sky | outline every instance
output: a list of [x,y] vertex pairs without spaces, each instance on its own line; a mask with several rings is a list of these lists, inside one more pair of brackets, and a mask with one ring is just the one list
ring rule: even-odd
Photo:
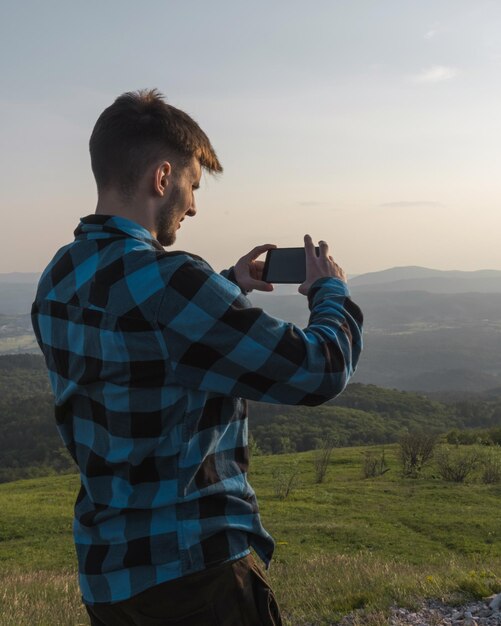
[[407,265],[466,270],[501,269],[501,1],[489,0],[276,0],[246,2],[233,0],[122,0],[50,1],[19,0],[0,4],[0,219],[0,272],[37,272],[43,270],[58,248],[72,240],[79,218],[95,212],[96,194],[88,153],[88,139],[98,115],[122,92],[156,86],[171,104],[188,112],[208,134],[225,169],[223,176],[205,176],[197,195],[198,215],[184,221],[174,247],[201,255],[218,271],[233,264],[256,245],[301,246],[305,232],[329,242],[331,254],[350,275]]

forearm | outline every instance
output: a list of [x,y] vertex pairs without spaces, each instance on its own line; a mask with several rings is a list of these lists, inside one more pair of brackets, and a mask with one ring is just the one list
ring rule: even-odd
[[235,268],[236,267],[232,266],[230,268],[222,270],[219,274],[234,284],[238,287],[239,287],[243,295],[247,295],[248,292],[241,287],[236,279]]
[[[356,368],[362,347],[362,314],[359,308],[349,297],[349,292],[345,283],[337,279],[329,278],[316,281],[309,292],[309,303],[311,311],[309,323],[305,329],[263,315],[248,335],[258,346],[274,346],[267,358],[259,360],[257,354],[248,362],[255,364],[253,370],[239,378],[240,394],[246,397],[272,403],[311,405],[321,404],[342,392]],[[252,387],[260,390],[261,397],[251,397]],[[280,335],[279,341],[269,335]]]

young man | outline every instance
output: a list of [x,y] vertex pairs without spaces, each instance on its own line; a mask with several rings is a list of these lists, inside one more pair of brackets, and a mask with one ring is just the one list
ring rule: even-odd
[[362,312],[350,299],[343,270],[331,259],[326,242],[321,242],[318,258],[311,238],[305,235],[307,278],[298,290],[307,297],[311,313],[308,327],[302,330],[254,308],[244,294],[253,289],[268,291],[273,287],[261,280],[263,265],[257,258],[274,245],[259,245],[220,276],[201,258],[183,251],[166,252],[186,216],[196,215],[195,193],[203,170],[221,172],[222,168],[207,136],[187,114],[165,103],[161,95],[155,90],[122,94],[98,119],[90,140],[91,161],[98,189],[97,211],[79,221],[73,242],[59,250],[42,275],[32,311],[33,326],[48,367],[56,402],[55,413],[60,434],[81,471],[81,488],[75,506],[74,532],[83,600],[94,626],[173,624],[188,626],[281,624],[280,615],[270,587],[250,553],[251,546],[268,566],[274,543],[261,524],[255,495],[246,478],[248,464],[246,399],[275,403],[319,405],[341,392],[355,368],[361,349]]

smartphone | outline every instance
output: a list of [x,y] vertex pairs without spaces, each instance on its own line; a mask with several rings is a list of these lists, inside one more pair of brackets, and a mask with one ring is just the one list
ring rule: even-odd
[[[306,264],[305,247],[301,248],[280,248],[269,250],[266,257],[262,280],[271,283],[300,284],[304,282],[306,278]],[[319,247],[315,247],[316,253],[319,257]]]

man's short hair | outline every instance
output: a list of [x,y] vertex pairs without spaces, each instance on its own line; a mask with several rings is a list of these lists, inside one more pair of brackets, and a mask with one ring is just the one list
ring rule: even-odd
[[123,93],[115,102],[103,111],[96,123],[91,136],[89,145],[93,173],[99,190],[112,186],[118,187],[124,195],[129,196],[133,194],[141,178],[149,167],[156,161],[177,157],[187,163],[193,156],[198,159],[202,167],[210,173],[222,172],[222,167],[207,136],[193,119],[182,111],[166,103],[162,94],[155,89]]

